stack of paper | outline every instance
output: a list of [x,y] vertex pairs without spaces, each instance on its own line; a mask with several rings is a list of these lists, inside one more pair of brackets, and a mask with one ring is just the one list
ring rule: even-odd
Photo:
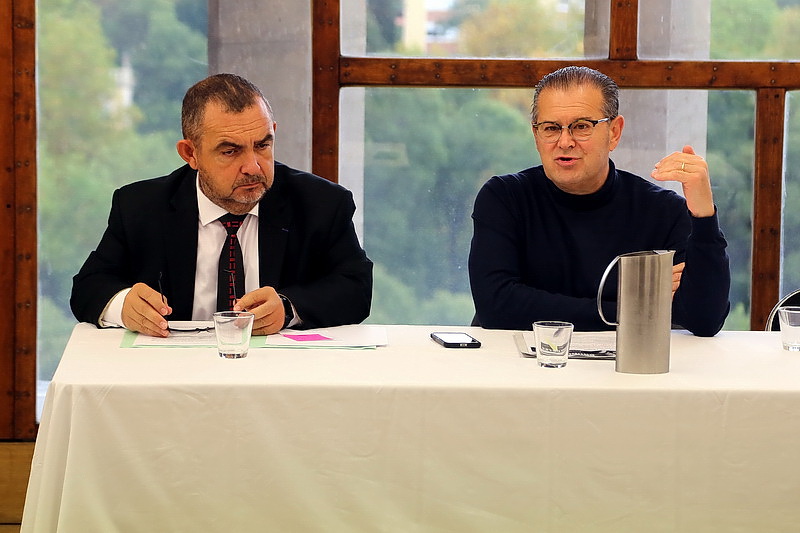
[[[386,330],[384,326],[364,325],[346,325],[329,328],[322,328],[307,330],[284,330],[276,334],[264,337],[264,347],[295,348],[341,348],[362,349],[373,348],[388,345]],[[259,347],[257,343],[252,347]]]

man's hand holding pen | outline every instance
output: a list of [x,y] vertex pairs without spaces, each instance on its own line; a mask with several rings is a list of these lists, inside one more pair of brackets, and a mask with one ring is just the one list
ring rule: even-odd
[[[152,336],[165,337],[169,335],[168,323],[165,317],[171,314],[172,310],[162,292],[156,290],[143,283],[137,283],[131,289],[125,298],[122,310],[123,325],[130,330]],[[283,327],[285,318],[284,305],[276,290],[271,287],[261,287],[242,296],[235,305],[233,310],[246,310],[252,312],[255,316],[253,330],[253,335],[265,335],[279,332]]]
[[246,294],[238,300],[233,309],[237,311],[245,310],[251,312],[255,315],[252,335],[265,335],[275,333],[282,329],[284,322],[285,316],[283,303],[274,287],[262,287]]
[[123,325],[129,330],[159,337],[165,337],[169,336],[168,323],[165,317],[171,314],[172,310],[163,294],[143,283],[136,283],[127,294],[123,303],[122,314]]

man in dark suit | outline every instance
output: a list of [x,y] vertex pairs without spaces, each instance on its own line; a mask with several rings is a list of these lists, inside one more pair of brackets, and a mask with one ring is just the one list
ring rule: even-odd
[[168,336],[168,320],[209,320],[221,304],[216,304],[221,250],[229,235],[219,218],[229,214],[243,216],[237,233],[243,264],[244,288],[236,294],[233,309],[246,309],[255,313],[254,334],[271,334],[287,326],[322,327],[362,322],[369,315],[372,287],[372,264],[358,242],[352,220],[355,207],[351,193],[337,184],[276,162],[273,153],[276,125],[269,103],[257,87],[237,75],[221,74],[204,79],[188,90],[183,102],[182,125],[184,138],[177,143],[177,151],[188,164],[166,176],[130,184],[114,192],[107,228],[96,250],[92,252],[73,280],[71,307],[78,320],[104,326],[120,326],[154,336]]

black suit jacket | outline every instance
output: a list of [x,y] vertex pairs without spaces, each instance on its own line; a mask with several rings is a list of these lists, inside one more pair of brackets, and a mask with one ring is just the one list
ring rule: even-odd
[[[291,300],[303,321],[303,327],[324,327],[362,322],[369,314],[372,289],[372,264],[359,244],[352,221],[355,206],[350,192],[337,184],[276,162],[274,184],[261,201],[259,209],[259,260],[260,286],[271,286]],[[140,281],[157,289],[160,273],[163,291],[173,309],[171,320],[191,320],[196,266],[198,211],[195,185],[196,171],[186,165],[167,176],[129,184],[114,192],[107,228],[96,250],[92,252],[74,278],[70,305],[78,321],[98,324],[103,309],[116,293]]]

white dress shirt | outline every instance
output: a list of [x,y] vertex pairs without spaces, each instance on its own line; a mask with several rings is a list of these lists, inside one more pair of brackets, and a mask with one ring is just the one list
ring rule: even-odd
[[[217,304],[218,267],[220,254],[227,237],[227,230],[216,220],[229,212],[212,202],[201,192],[198,183],[197,188],[198,207],[199,209],[197,263],[193,304],[192,320],[211,320]],[[258,217],[259,207],[257,203],[248,214],[237,232],[237,237],[241,247],[244,260],[245,282],[245,294],[259,288],[259,278]]]

